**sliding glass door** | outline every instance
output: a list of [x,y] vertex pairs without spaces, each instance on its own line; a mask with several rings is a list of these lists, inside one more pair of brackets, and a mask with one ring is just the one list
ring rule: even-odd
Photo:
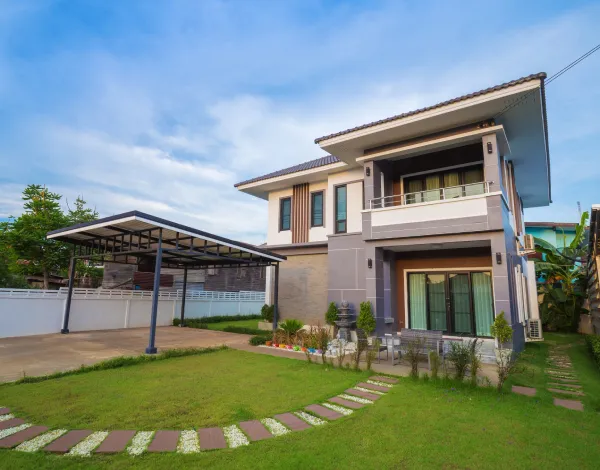
[[408,291],[409,328],[418,329],[441,330],[448,334],[490,336],[490,327],[493,320],[493,300],[491,278],[490,272],[425,272],[425,273],[407,273]]

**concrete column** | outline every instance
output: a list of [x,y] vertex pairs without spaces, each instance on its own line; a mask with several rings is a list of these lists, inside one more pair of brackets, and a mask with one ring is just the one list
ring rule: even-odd
[[[379,163],[370,161],[372,162],[366,162],[364,166],[364,205],[366,209],[370,209],[370,202],[372,199],[381,197],[381,168]],[[371,174],[367,177],[367,171]]]
[[[366,300],[371,302],[374,315],[376,319],[376,330],[377,334],[382,334],[385,330],[385,322],[384,279],[384,254],[383,249],[367,245],[365,250],[366,282]],[[371,268],[368,268],[369,258],[371,261]]]
[[[502,170],[500,164],[500,157],[496,134],[489,134],[482,137],[484,168],[484,177],[485,181],[490,181],[494,182],[490,186],[490,192],[502,191]],[[491,154],[488,150],[488,144],[491,144]]]

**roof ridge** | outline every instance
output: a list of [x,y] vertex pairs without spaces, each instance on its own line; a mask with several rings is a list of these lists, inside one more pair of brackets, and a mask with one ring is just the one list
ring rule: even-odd
[[313,141],[317,144],[325,140],[354,132],[360,130],[400,119],[452,104],[461,101],[486,94],[537,79],[544,80],[548,75],[544,72],[540,72],[535,74],[531,74],[527,76],[474,92],[444,101],[436,104],[386,118],[357,126],[341,131],[317,138]]

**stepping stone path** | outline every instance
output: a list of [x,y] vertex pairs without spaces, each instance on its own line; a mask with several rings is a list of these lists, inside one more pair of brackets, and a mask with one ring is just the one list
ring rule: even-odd
[[[562,345],[551,348],[548,358],[549,367],[545,371],[551,378],[552,382],[548,384],[547,390],[554,395],[559,395],[584,396],[583,391],[573,389],[582,389],[581,385],[579,385],[573,370],[571,360],[566,351],[571,345]],[[554,405],[572,410],[583,411],[584,407],[581,401],[561,398],[554,396],[553,401]],[[571,387],[571,390],[555,387]]]
[[[131,447],[144,443],[140,452],[194,452],[237,447],[239,443],[228,442],[223,428],[217,427],[197,429],[197,442],[191,451],[185,448],[189,443],[190,434],[194,439],[194,431],[159,430],[153,434],[147,431],[121,430],[107,432],[94,432],[90,430],[50,430],[44,426],[34,426],[19,418],[14,418],[8,407],[0,407],[0,448],[12,449],[18,446],[17,451],[26,450],[30,452],[40,451],[63,454],[67,453],[80,444],[75,452],[88,445],[84,458],[94,454],[112,454],[126,451],[132,453]],[[379,400],[398,383],[397,379],[381,376],[372,376],[369,380],[344,391],[340,396],[331,397],[322,405],[316,403],[305,407],[303,412],[295,413],[282,413],[261,421],[257,420],[244,421],[228,428],[236,428],[245,441],[243,445],[291,432],[301,431],[342,418]]]
[[520,386],[514,386],[513,384],[512,388],[512,392],[515,393],[527,396],[535,396],[537,392],[535,388]]

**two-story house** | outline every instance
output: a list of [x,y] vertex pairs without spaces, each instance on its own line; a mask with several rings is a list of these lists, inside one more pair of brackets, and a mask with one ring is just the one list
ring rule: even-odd
[[523,251],[523,208],[546,206],[551,202],[549,156],[544,85],[545,73],[539,73],[424,108],[320,137],[314,141],[330,155],[236,184],[237,189],[268,201],[267,248],[288,256],[280,268],[279,307],[281,318],[297,318],[307,323],[322,322],[328,302],[348,301],[356,312],[361,301],[371,301],[380,334],[405,328],[443,330],[447,336],[470,336],[489,337],[493,318],[503,310],[515,331],[513,346],[519,351],[525,342],[529,300],[535,295],[528,286],[527,258]]

